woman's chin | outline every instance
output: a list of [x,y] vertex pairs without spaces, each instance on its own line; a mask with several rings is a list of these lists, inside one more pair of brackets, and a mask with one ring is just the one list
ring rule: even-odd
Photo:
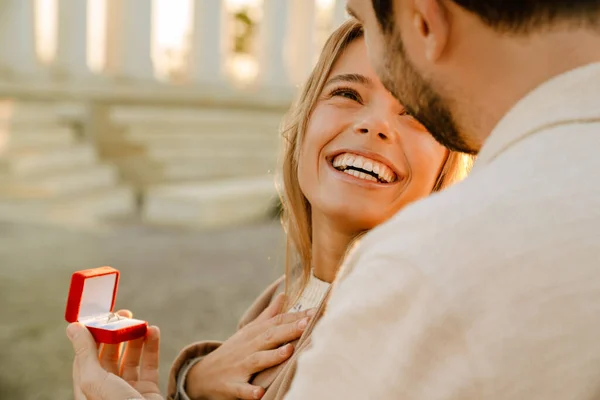
[[387,213],[381,212],[387,207],[376,204],[358,202],[351,204],[347,200],[336,202],[338,204],[332,204],[327,208],[328,220],[336,221],[350,231],[360,232],[371,229],[384,222],[392,216]]

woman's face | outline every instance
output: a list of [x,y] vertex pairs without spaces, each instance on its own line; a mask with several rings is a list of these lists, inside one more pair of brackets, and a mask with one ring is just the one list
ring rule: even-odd
[[447,155],[447,150],[436,142],[423,126],[407,115],[401,104],[386,90],[369,64],[364,39],[357,39],[349,45],[334,66],[310,117],[301,148],[298,175],[300,187],[311,205],[313,218],[323,217],[328,218],[354,232],[370,229],[385,221],[406,204],[430,194]]

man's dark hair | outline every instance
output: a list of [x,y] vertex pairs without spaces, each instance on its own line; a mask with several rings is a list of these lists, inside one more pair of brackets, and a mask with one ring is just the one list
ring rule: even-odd
[[372,5],[377,19],[383,31],[386,32],[393,30],[394,21],[393,10],[393,0],[372,0]]
[[[498,30],[519,33],[525,33],[561,21],[570,22],[576,26],[600,26],[600,0],[451,0],[456,4],[477,15],[488,25]],[[384,32],[393,30],[393,0],[371,0],[377,18]]]

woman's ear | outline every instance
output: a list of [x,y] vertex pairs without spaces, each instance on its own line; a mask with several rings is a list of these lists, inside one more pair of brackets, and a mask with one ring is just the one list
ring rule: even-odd
[[448,43],[450,29],[447,9],[444,5],[442,0],[414,0],[413,19],[412,17],[413,26],[416,31],[416,36],[420,41],[425,53],[425,57],[428,61],[433,62],[437,61],[443,53]]

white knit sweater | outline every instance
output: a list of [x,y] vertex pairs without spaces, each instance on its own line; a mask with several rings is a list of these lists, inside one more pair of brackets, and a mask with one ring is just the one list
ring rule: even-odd
[[297,301],[295,302],[294,306],[290,308],[288,312],[298,312],[318,307],[321,301],[324,297],[330,285],[330,283],[321,280],[311,274],[310,280]]

